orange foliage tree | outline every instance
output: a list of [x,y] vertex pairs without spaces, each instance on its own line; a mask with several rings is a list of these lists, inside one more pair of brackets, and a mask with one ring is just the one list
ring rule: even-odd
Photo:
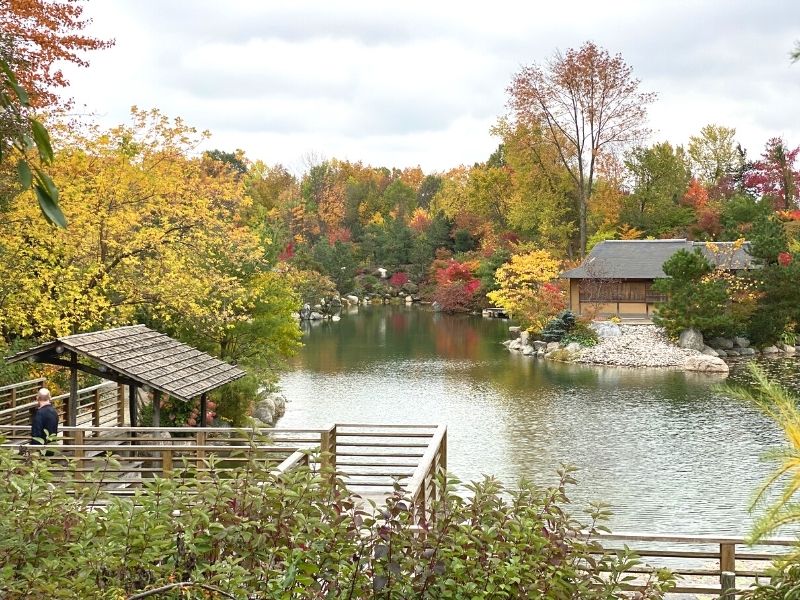
[[114,44],[112,40],[103,40],[80,34],[91,21],[83,17],[84,8],[79,0],[0,0],[0,53],[15,71],[21,85],[30,93],[32,105],[39,107],[56,105],[59,101],[53,90],[70,85],[57,63],[65,62],[87,67],[88,62],[81,56],[81,52],[106,48]]

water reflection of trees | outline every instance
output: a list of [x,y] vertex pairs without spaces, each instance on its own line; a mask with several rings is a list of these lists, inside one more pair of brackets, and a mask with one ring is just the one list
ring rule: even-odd
[[506,350],[498,344],[505,336],[508,322],[484,320],[479,317],[453,315],[437,315],[420,308],[391,305],[392,306],[360,307],[357,314],[344,314],[339,322],[323,322],[305,329],[305,346],[296,362],[305,369],[323,373],[332,373],[367,369],[380,363],[437,358],[480,362],[496,357],[499,352]]

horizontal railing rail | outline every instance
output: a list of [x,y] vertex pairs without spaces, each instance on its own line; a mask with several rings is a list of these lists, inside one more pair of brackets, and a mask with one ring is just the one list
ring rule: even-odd
[[[105,382],[100,384],[78,390],[77,402],[76,425],[83,427],[92,426],[97,427],[122,425],[124,414],[124,389],[113,382]],[[0,406],[7,406],[0,410],[0,426],[9,425],[30,426],[34,410],[37,405],[35,398],[37,390],[44,382],[44,378],[23,383],[36,385],[11,389],[16,392],[13,401],[9,396],[4,404],[0,396]],[[59,414],[59,422],[64,423],[68,422],[69,393],[53,396],[52,401]]]
[[[752,546],[744,538],[707,535],[684,535],[617,532],[592,536],[607,550],[619,549],[626,545],[641,558],[642,565],[631,570],[631,574],[643,577],[659,568],[667,568],[679,577],[674,593],[706,594],[731,600],[753,584],[763,579],[772,562],[786,555],[790,548],[796,548],[797,542],[791,538],[773,538],[761,540]],[[635,589],[642,584],[642,580],[632,583],[631,588]]]
[[[316,429],[288,429],[280,428],[246,429],[202,427],[111,427],[95,426],[61,427],[58,439],[46,449],[53,464],[51,470],[56,477],[88,477],[89,473],[102,471],[113,493],[128,493],[145,479],[177,471],[184,464],[200,471],[208,470],[207,460],[212,456],[216,457],[215,468],[233,469],[255,459],[268,461],[279,469],[305,464],[341,479],[349,490],[365,498],[380,503],[399,486],[404,492],[412,488],[421,510],[429,510],[426,503],[437,496],[433,474],[444,467],[445,455],[442,446],[445,430],[443,426],[411,425],[338,424]],[[33,451],[42,451],[42,446],[30,445],[30,426],[0,426],[6,444]]]
[[30,409],[36,405],[35,400],[38,390],[46,383],[43,377],[0,387],[0,425],[21,425],[30,423]]

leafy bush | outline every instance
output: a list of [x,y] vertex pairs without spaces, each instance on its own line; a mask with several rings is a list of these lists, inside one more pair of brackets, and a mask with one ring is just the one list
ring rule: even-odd
[[[593,507],[587,530],[564,511],[569,502],[567,490],[574,482],[570,470],[562,470],[558,485],[543,490],[524,482],[513,492],[490,478],[468,485],[468,498],[449,493],[433,504],[435,519],[421,522],[420,531],[413,531],[409,500],[396,490],[380,511],[347,492],[342,483],[304,468],[281,475],[271,473],[268,466],[253,462],[232,476],[220,477],[211,461],[211,472],[153,479],[137,498],[107,498],[98,487],[99,473],[80,482],[53,486],[47,460],[33,456],[24,461],[2,448],[0,466],[5,474],[0,484],[0,585],[4,599],[37,598],[81,599],[120,598],[165,586],[185,584],[185,589],[172,588],[158,597],[189,598],[229,597],[243,600],[259,598],[529,598],[607,600],[622,598],[623,573],[639,563],[629,551],[605,551],[587,535],[604,530],[601,523],[609,515],[602,505]],[[674,584],[667,573],[659,572],[650,577],[639,598],[657,599]],[[107,501],[103,511],[86,509],[88,501]]]
[[581,322],[577,322],[560,341],[565,345],[574,342],[586,347],[596,346],[599,340],[597,333],[586,324]]
[[576,317],[571,311],[565,310],[555,318],[550,320],[541,332],[541,340],[548,342],[560,342],[572,329],[576,323]]

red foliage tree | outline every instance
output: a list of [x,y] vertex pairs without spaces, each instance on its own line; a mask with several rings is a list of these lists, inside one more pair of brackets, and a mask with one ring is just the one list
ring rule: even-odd
[[782,138],[773,138],[768,141],[761,159],[753,164],[744,177],[744,186],[759,196],[770,201],[775,210],[786,210],[797,206],[800,195],[800,172],[795,167],[795,162],[800,152],[800,147],[789,150]]
[[394,287],[401,287],[409,281],[409,278],[407,274],[403,272],[396,272],[389,278],[389,284]]

